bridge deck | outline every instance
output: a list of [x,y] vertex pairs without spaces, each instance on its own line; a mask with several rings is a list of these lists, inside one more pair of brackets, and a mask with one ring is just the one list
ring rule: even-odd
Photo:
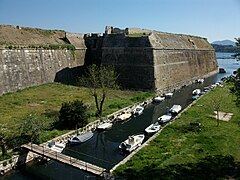
[[55,160],[69,165],[76,168],[93,173],[94,174],[102,176],[106,169],[103,168],[80,160],[57,152],[53,151],[50,149],[43,146],[39,146],[35,144],[25,144],[21,146],[21,147],[25,148],[33,152],[38,154],[49,158]]

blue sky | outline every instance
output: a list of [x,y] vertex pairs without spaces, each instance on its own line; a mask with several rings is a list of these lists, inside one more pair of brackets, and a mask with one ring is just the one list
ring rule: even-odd
[[211,42],[215,40],[222,40],[227,39],[234,40],[235,37],[240,37],[240,0],[0,0],[0,24],[5,24],[32,27],[36,27],[44,29],[61,29],[70,32],[86,33],[93,32],[104,32],[105,26],[110,25],[121,28],[132,27],[137,27],[156,30],[165,32],[187,34],[195,35],[205,37]]

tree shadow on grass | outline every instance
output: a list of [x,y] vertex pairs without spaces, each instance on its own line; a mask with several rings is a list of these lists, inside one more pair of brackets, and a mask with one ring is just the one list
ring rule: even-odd
[[197,163],[179,164],[171,165],[160,168],[157,164],[153,164],[149,166],[146,166],[139,171],[136,172],[133,168],[128,168],[122,172],[117,174],[117,179],[174,179],[178,179],[182,180],[193,179],[206,179],[210,180],[217,179],[240,179],[240,163],[235,161],[232,156],[227,156],[217,155],[215,156],[208,156],[202,159]]

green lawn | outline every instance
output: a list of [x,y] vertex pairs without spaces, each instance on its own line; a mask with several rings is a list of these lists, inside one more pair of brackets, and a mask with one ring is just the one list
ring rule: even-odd
[[[235,105],[233,101],[233,97],[229,92],[229,85],[222,88],[217,88],[201,98],[196,104],[186,111],[173,123],[165,128],[156,139],[150,142],[150,144],[142,149],[125,164],[117,168],[114,173],[117,176],[124,177],[128,179],[202,179],[209,179],[224,178],[228,175],[236,175],[238,169],[238,177],[240,177],[239,173],[240,151],[240,128],[239,124],[240,120],[240,108]],[[229,122],[221,121],[219,126],[217,126],[217,120],[209,116],[213,114],[210,106],[212,99],[217,96],[220,97],[224,96],[223,101],[222,111],[235,113]],[[201,123],[201,128],[190,128],[190,122],[197,122]],[[237,170],[232,167],[238,167]]]
[[[18,134],[19,126],[30,114],[34,114],[38,118],[43,119],[47,122],[49,127],[41,135],[42,141],[48,140],[56,136],[67,132],[66,130],[62,130],[54,129],[52,125],[58,118],[58,112],[60,109],[62,103],[78,99],[89,105],[91,108],[91,116],[90,121],[97,119],[94,116],[95,108],[94,99],[89,95],[89,90],[85,88],[59,84],[60,83],[51,83],[43,85],[29,88],[13,93],[9,93],[4,95],[0,97],[0,128],[4,129],[7,133],[12,134]],[[142,101],[145,99],[153,96],[153,93],[142,92],[132,91],[110,90],[109,94],[105,102],[103,113],[104,117],[105,116],[118,110],[122,108],[135,103],[138,101]]]

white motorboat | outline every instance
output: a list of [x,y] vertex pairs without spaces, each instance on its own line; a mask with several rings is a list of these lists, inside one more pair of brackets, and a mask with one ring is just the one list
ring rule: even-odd
[[200,95],[201,91],[200,89],[195,89],[194,91],[193,89],[192,95]]
[[106,130],[111,128],[113,124],[114,123],[109,122],[105,122],[97,126],[97,129],[100,130]]
[[129,111],[128,113],[124,113],[120,115],[117,117],[117,121],[123,121],[129,119],[132,115]]
[[71,145],[80,144],[85,142],[92,138],[94,134],[92,131],[88,131],[88,132],[82,134],[76,135],[71,138],[70,138],[69,142]]
[[172,113],[170,114],[174,115],[178,114],[181,110],[182,109],[181,105],[173,105],[171,109],[170,108],[169,113]]
[[145,135],[144,134],[141,134],[137,135],[133,135],[128,137],[128,139],[127,139],[121,143],[120,142],[119,149],[124,150],[130,152],[131,152],[140,146],[141,146],[142,143],[145,137]]
[[197,83],[203,83],[204,81],[204,79],[199,79],[198,78]]
[[173,93],[166,93],[165,96],[167,98],[171,98],[173,95]]
[[48,146],[51,150],[56,152],[61,153],[66,146],[66,144],[65,143],[55,142],[53,141],[49,143]]
[[164,114],[166,115],[162,115],[162,116],[158,118],[158,121],[161,123],[165,123],[169,122],[172,118],[172,115],[170,114]]
[[137,106],[136,107],[133,111],[133,114],[136,115],[141,115],[143,113],[144,107],[139,105]]
[[156,123],[154,123],[147,127],[145,130],[146,133],[151,134],[156,132],[160,130],[161,126],[157,121]]
[[166,99],[164,98],[166,97],[158,96],[154,98],[153,101],[154,102],[158,103],[164,101]]

